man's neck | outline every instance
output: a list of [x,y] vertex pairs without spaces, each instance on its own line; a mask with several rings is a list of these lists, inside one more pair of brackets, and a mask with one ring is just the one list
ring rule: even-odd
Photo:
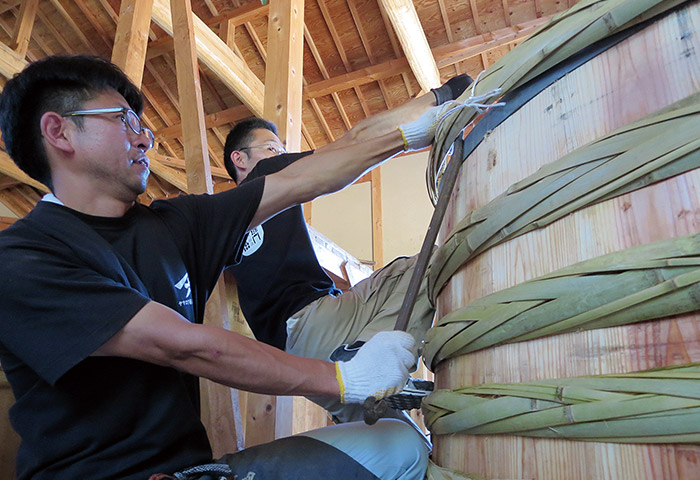
[[58,203],[81,213],[94,216],[107,217],[122,217],[135,203],[135,201],[128,202],[119,200],[110,196],[98,195],[85,195],[85,192],[71,193],[55,189],[52,196],[43,200],[51,201]]

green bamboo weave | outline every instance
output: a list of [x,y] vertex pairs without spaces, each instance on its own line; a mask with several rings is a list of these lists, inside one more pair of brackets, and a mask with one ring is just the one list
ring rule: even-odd
[[513,185],[486,205],[469,213],[459,222],[434,255],[428,273],[428,294],[433,302],[454,273],[465,263],[486,249],[535,229],[543,227],[575,211],[595,203],[609,199],[664,179],[700,167],[700,94],[695,94],[659,112],[617,130],[576,150],[556,161],[542,167],[536,173]]
[[428,331],[423,352],[426,364],[432,368],[445,359],[501,344],[523,341],[553,334],[621,325],[675,315],[700,309],[700,233],[634,247],[588,260],[483,297],[439,319],[434,327]]
[[[686,2],[688,0],[582,0],[568,10],[557,15],[549,22],[503,57],[496,62],[484,73],[474,89],[474,96],[480,96],[500,87],[503,96],[544,72],[565,61],[589,45]],[[429,178],[439,176],[438,169],[456,139],[465,127],[477,117],[478,112],[472,108],[464,108],[447,116],[436,131],[436,140],[431,150],[428,174],[428,189],[433,202],[436,202],[438,186]],[[470,88],[458,100],[465,101],[471,94]],[[490,102],[498,100],[495,96]]]
[[461,388],[453,391],[437,390],[423,400],[423,411],[426,424],[434,434],[447,434],[459,432],[471,435],[482,434],[499,434],[620,443],[700,443],[700,363],[626,374],[606,375],[548,380],[515,384],[492,384]]

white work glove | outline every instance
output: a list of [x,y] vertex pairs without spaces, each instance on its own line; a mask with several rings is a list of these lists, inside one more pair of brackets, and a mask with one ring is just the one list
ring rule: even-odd
[[447,103],[432,107],[426,111],[416,120],[407,124],[401,125],[398,128],[402,135],[404,143],[404,151],[411,151],[420,150],[431,145],[434,139],[436,130],[443,117],[451,110],[461,104],[455,101],[448,101]]
[[363,403],[368,396],[373,396],[377,399],[399,392],[404,388],[409,374],[409,370],[415,363],[415,341],[411,334],[400,331],[384,331],[377,334],[361,347],[353,358],[346,362],[336,362],[336,374],[340,389],[340,398],[342,403]]

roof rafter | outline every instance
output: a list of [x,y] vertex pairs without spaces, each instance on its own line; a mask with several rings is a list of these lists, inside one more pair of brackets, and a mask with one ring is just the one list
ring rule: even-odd
[[411,0],[379,0],[384,7],[398,37],[410,66],[419,84],[424,91],[439,87],[441,82],[438,67],[432,53],[425,34],[423,30],[414,5]]
[[[197,16],[193,14],[194,36],[198,58],[219,77],[226,86],[256,115],[262,115],[263,109],[264,87],[262,83],[249,68],[246,63],[242,60],[207,26]],[[172,36],[173,28],[169,2],[165,0],[154,0],[153,19],[157,24]]]
[[[478,55],[484,52],[525,38],[531,34],[540,26],[552,17],[543,17],[543,18],[473,37],[437,47],[432,50],[435,59],[440,67],[448,66]],[[305,90],[305,95],[309,98],[314,98],[342,90],[352,88],[394,75],[404,71],[410,71],[408,60],[403,58],[388,61],[369,67],[308,85]]]

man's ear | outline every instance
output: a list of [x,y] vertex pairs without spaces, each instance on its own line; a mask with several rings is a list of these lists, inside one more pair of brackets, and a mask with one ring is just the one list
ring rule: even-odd
[[73,152],[74,150],[71,140],[70,132],[67,132],[68,124],[74,125],[56,112],[45,112],[40,119],[40,127],[42,136],[48,145],[62,151],[69,153]]
[[245,158],[243,156],[242,152],[238,150],[234,150],[231,154],[231,160],[235,167],[242,169],[246,168]]

